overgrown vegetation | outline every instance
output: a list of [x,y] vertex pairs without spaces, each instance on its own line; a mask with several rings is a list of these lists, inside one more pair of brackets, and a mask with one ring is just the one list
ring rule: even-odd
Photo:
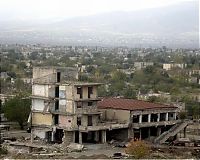
[[132,156],[136,159],[147,158],[147,157],[150,152],[150,146],[146,143],[143,141],[139,140],[135,141],[134,140],[130,141],[125,151],[128,154]]
[[30,112],[31,100],[25,96],[23,95],[17,95],[16,97],[12,98],[5,102],[5,104],[3,106],[3,111],[5,115],[6,118],[10,121],[18,122],[18,123],[20,126],[22,130],[24,127],[25,121],[26,123]]

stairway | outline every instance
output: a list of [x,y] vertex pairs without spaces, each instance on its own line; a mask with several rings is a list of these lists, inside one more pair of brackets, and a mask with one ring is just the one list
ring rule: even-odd
[[190,123],[192,122],[188,121],[184,120],[186,121],[182,121],[176,124],[167,131],[164,132],[154,140],[154,143],[162,144],[168,139],[173,136],[174,136],[180,132],[182,130]]

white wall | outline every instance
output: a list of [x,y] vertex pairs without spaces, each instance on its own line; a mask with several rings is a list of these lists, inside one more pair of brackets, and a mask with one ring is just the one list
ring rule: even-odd
[[37,99],[33,99],[32,102],[33,111],[34,110],[36,110],[43,111],[44,107],[44,100]]
[[43,96],[48,97],[48,85],[41,85],[35,84],[34,86],[33,84],[32,93],[33,95],[38,96]]
[[40,130],[34,130],[33,133],[33,135],[35,135],[40,138],[43,139],[45,139],[45,133],[47,132]]

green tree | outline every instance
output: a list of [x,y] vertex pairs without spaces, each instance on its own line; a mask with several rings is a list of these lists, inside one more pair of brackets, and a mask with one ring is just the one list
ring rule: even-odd
[[18,122],[18,123],[20,126],[22,130],[24,126],[24,124],[27,120],[30,112],[30,107],[31,103],[30,99],[27,99],[22,96],[23,95],[19,95],[15,97],[10,99],[7,101],[5,103],[3,107],[4,112],[5,116],[9,121],[13,121]]
[[187,113],[185,112],[180,112],[179,114],[179,118],[182,120],[186,119],[187,115]]

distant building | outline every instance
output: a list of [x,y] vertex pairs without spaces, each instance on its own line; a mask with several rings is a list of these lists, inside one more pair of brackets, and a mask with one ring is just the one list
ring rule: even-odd
[[163,69],[166,70],[170,70],[174,68],[178,68],[183,69],[187,67],[187,64],[183,64],[173,63],[165,63],[167,64],[163,64]]
[[32,82],[32,78],[21,78],[22,81],[26,84],[31,84]]
[[140,70],[147,67],[148,66],[152,66],[155,64],[152,62],[134,62],[134,66],[136,70]]

